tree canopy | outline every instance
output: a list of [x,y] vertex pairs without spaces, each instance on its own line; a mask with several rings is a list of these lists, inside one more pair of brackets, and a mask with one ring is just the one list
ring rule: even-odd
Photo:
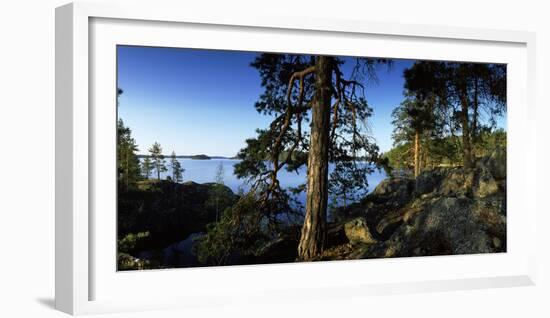
[[162,153],[162,149],[161,145],[157,142],[155,142],[149,149],[150,156],[153,164],[153,166],[157,174],[157,180],[160,180],[160,174],[167,171],[167,168],[165,162],[165,158],[163,154]]
[[[342,183],[344,174],[354,178],[353,185],[368,185],[367,176],[374,168],[379,158],[379,150],[370,133],[368,120],[372,115],[372,108],[368,105],[365,92],[365,81],[376,79],[375,66],[381,63],[390,64],[389,60],[364,58],[344,59],[335,57],[283,54],[261,54],[251,65],[258,70],[264,90],[255,105],[257,112],[274,117],[269,127],[257,130],[257,136],[246,140],[247,146],[238,153],[242,161],[236,165],[235,172],[239,177],[249,180],[252,184],[252,191],[258,195],[260,217],[274,223],[280,219],[277,215],[295,212],[297,207],[290,204],[292,193],[307,190],[306,211],[302,240],[313,232],[320,232],[308,248],[301,248],[301,255],[305,260],[322,250],[329,182],[334,189],[349,186]],[[297,172],[305,164],[308,169],[307,183],[294,189],[282,189],[277,176],[281,169]],[[334,173],[328,181],[328,162],[336,163],[340,175]],[[344,74],[342,67],[344,63],[353,63],[350,74]],[[367,164],[356,164],[362,160]],[[318,228],[313,230],[308,224]]]
[[[506,65],[497,64],[417,61],[409,68],[404,71],[405,85],[405,99],[393,112],[394,135],[394,146],[401,147],[406,144],[410,146],[403,150],[413,155],[414,175],[419,174],[422,164],[429,157],[442,159],[447,156],[448,161],[453,162],[460,158],[464,167],[470,168],[475,160],[477,144],[482,143],[482,137],[495,129],[498,120],[506,111]],[[397,155],[394,148],[392,155],[395,161],[399,155],[406,160],[407,154]]]

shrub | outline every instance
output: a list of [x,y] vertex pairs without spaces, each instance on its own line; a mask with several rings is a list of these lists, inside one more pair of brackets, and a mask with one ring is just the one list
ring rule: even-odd
[[131,232],[121,239],[120,238],[117,242],[118,253],[125,253],[130,254],[137,250],[139,250],[150,236],[149,230],[145,232],[140,232],[135,234]]
[[262,229],[262,216],[259,212],[258,202],[253,194],[249,193],[241,197],[233,207],[227,208],[223,212],[219,221],[208,225],[206,235],[199,238],[194,251],[201,263],[208,265],[224,265],[235,263],[241,257],[254,254],[269,239]]

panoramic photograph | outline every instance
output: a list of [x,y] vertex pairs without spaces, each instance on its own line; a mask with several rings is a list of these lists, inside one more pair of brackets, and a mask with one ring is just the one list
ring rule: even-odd
[[119,45],[117,49],[117,95],[117,271],[137,270],[447,255],[502,253],[507,250],[506,215],[507,68],[505,64],[397,59],[362,56],[334,56]]

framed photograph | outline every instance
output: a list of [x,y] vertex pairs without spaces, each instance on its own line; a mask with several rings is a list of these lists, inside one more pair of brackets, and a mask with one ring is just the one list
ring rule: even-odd
[[190,5],[156,8],[78,3],[59,7],[56,12],[56,309],[75,314],[236,303],[240,301],[274,302],[410,292],[522,286],[534,284],[534,241],[536,211],[533,192],[528,190],[536,181],[535,167],[526,163],[534,153],[534,37],[533,33],[319,19],[300,19],[281,16],[209,15]]

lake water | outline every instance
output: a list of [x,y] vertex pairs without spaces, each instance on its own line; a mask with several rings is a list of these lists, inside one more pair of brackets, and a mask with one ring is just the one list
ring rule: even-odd
[[[183,182],[192,181],[198,183],[206,183],[215,182],[216,171],[220,163],[224,166],[224,184],[236,193],[242,188],[245,192],[250,188],[244,181],[237,178],[233,173],[235,164],[241,160],[225,159],[197,160],[189,159],[178,159],[184,171],[183,176]],[[189,237],[184,240],[174,243],[163,249],[161,262],[164,267],[191,267],[199,265],[196,257],[192,252],[194,242],[194,238],[201,236],[203,233],[192,233]],[[305,182],[306,178],[306,168],[305,166],[300,169],[298,173],[291,173],[283,169],[278,175],[280,183],[282,187],[295,187]],[[368,192],[372,191],[382,180],[386,178],[384,171],[375,170],[368,178],[369,187]],[[153,259],[155,254],[151,251],[146,251],[138,254],[138,258]],[[298,195],[297,200],[305,206],[305,198],[306,196],[305,191]],[[161,178],[164,179],[171,174],[171,168],[167,165],[168,171],[161,174]],[[329,173],[333,171],[335,165],[329,165]],[[330,209],[327,213],[329,220],[332,218]],[[154,172],[150,178],[157,177]],[[288,220],[291,223],[298,220]]]
[[[224,184],[230,188],[236,194],[241,186],[246,191],[250,188],[243,180],[237,178],[233,173],[235,164],[241,160],[227,159],[195,160],[193,159],[178,159],[184,171],[183,176],[183,182],[192,181],[198,183],[204,183],[215,182],[216,170],[220,163],[224,166]],[[280,184],[283,188],[294,187],[304,183],[306,179],[306,168],[304,165],[297,173],[293,172],[289,172],[284,169],[280,171],[278,176]],[[373,190],[378,185],[380,181],[386,178],[386,174],[382,171],[375,170],[372,174],[368,176],[369,192]],[[168,171],[161,174],[161,178],[164,179],[171,174],[171,170],[168,164],[170,158],[167,158],[167,165]],[[305,201],[305,191],[298,196],[298,200],[303,204]],[[329,173],[334,169],[334,165],[330,164]],[[156,177],[156,173],[152,172],[151,178]]]

